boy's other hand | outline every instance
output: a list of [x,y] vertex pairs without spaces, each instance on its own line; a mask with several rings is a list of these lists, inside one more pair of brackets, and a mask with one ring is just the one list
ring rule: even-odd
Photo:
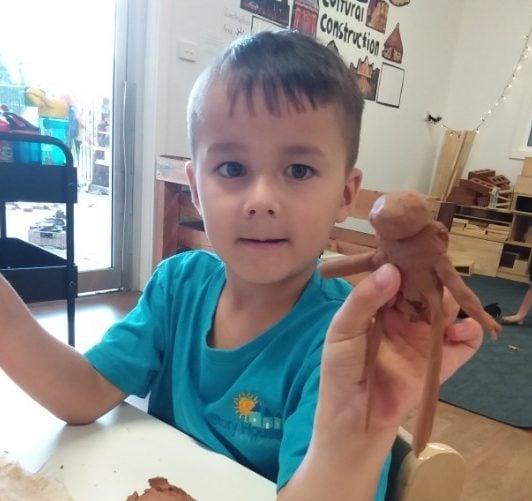
[[[431,336],[436,334],[431,331],[431,326],[424,322],[410,322],[393,307],[393,300],[400,286],[400,273],[392,264],[386,264],[357,285],[334,317],[328,331],[322,358],[320,390],[317,419],[324,425],[340,427],[353,433],[366,431],[366,411],[368,400],[368,389],[365,378],[367,339],[377,311],[382,308],[382,326],[381,339],[375,363],[373,383],[371,389],[371,416],[368,430],[376,432],[398,427],[419,404],[425,376]],[[445,326],[445,337],[440,382],[445,381],[476,352],[482,341],[482,329],[476,321],[468,319],[455,323],[459,307],[454,299],[445,289],[442,306]]]

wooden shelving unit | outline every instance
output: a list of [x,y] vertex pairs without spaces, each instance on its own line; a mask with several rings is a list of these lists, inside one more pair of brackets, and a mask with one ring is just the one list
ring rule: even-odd
[[449,247],[451,255],[457,258],[467,258],[473,262],[473,273],[509,279],[522,282],[529,282],[529,273],[532,262],[532,194],[514,193],[510,210],[488,207],[466,206],[457,205],[453,220]]
[[186,158],[170,156],[158,156],[156,163],[155,210],[153,260],[155,266],[163,259],[173,255],[181,250],[201,248],[213,250],[206,236],[201,218],[192,202],[188,180],[185,173]]

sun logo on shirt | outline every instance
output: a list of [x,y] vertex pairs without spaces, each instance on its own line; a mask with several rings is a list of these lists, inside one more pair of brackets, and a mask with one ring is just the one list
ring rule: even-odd
[[239,393],[234,399],[235,413],[242,419],[248,421],[251,413],[259,401],[257,396],[251,393],[247,392],[245,393]]

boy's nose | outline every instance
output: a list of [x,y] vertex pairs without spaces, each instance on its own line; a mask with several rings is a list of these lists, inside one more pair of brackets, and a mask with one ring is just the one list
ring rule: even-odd
[[275,187],[264,183],[257,183],[250,192],[244,206],[244,213],[248,216],[258,216],[265,215],[273,217],[278,216],[280,212],[280,206],[276,192]]
[[[267,209],[265,212],[272,216],[275,215],[275,211],[272,209]],[[257,213],[257,209],[251,208],[248,213],[250,214],[248,215],[254,215]]]

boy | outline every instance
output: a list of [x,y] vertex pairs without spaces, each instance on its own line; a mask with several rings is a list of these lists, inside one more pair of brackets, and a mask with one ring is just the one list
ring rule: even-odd
[[[391,265],[384,266],[353,290],[342,280],[323,280],[316,271],[317,259],[326,245],[333,224],[344,219],[357,194],[362,174],[352,167],[356,161],[363,103],[352,75],[338,56],[308,37],[293,32],[263,33],[237,41],[197,81],[189,102],[189,133],[192,161],[187,167],[193,199],[205,222],[207,234],[217,256],[200,251],[181,254],[162,263],[146,287],[137,307],[84,356],[43,333],[5,283],[0,281],[0,366],[21,386],[55,414],[72,423],[89,423],[132,394],[150,395],[149,412],[277,482],[280,500],[357,500],[384,499],[387,458],[399,425],[420,400],[420,375],[425,367],[428,325],[406,323],[390,307],[377,364],[371,425],[365,430],[366,389],[363,375],[366,333],[375,312],[394,298],[400,283],[398,271]],[[480,341],[480,327],[471,319],[452,326],[458,306],[449,296],[445,301],[448,342],[441,376],[444,380],[473,354]]]

